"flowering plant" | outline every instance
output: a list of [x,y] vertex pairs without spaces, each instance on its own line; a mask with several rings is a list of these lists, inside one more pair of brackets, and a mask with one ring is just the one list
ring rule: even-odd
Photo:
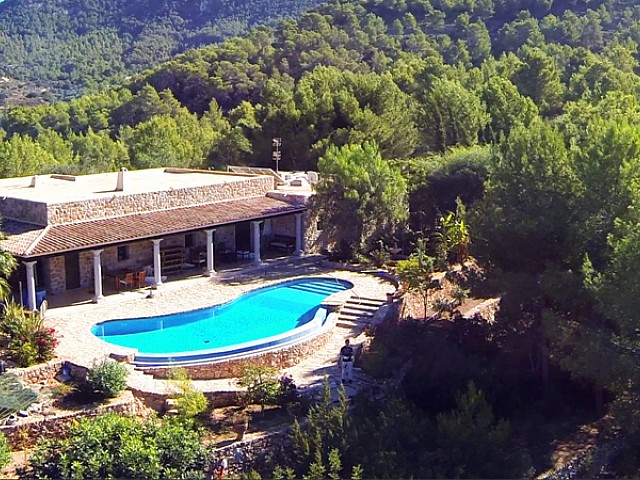
[[43,318],[36,312],[30,312],[10,301],[5,307],[4,317],[0,323],[0,334],[8,339],[7,350],[9,354],[20,366],[25,367],[52,359],[58,342],[56,338],[54,329],[45,327]]
[[35,333],[34,337],[37,344],[38,357],[38,361],[44,362],[53,359],[55,348],[59,342],[55,335],[55,328],[45,328]]

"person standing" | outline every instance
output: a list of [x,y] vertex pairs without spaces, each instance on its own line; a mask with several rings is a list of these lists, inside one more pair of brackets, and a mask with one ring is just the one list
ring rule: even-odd
[[219,480],[223,478],[224,478],[227,469],[228,463],[226,458],[222,457],[216,463],[215,469],[214,471],[215,479]]
[[350,340],[346,338],[344,346],[340,350],[338,362],[341,369],[341,374],[342,384],[347,382],[352,383],[353,379],[352,372],[353,372],[353,368],[354,352],[353,348],[350,344]]

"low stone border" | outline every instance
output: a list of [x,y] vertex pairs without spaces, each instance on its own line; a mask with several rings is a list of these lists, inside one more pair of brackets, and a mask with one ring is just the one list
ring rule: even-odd
[[[227,472],[231,478],[239,478],[242,474],[247,472],[251,469],[255,469],[259,471],[264,467],[267,456],[277,449],[285,449],[291,445],[291,427],[288,426],[275,431],[251,438],[232,443],[215,449],[217,459],[226,458],[228,465]],[[272,472],[262,472],[269,476]]]
[[[168,392],[164,393],[152,392],[130,386],[128,388],[136,398],[142,402],[146,407],[158,412],[163,412],[166,406],[166,399],[175,398],[177,394]],[[203,392],[211,407],[216,408],[235,405],[239,405],[238,391],[215,391],[213,392]]]
[[64,437],[70,424],[79,418],[90,417],[95,417],[108,412],[112,412],[124,415],[135,415],[137,411],[135,398],[131,392],[125,391],[118,397],[107,404],[57,415],[37,418],[31,417],[21,418],[17,424],[0,426],[0,432],[4,434],[13,450],[19,450],[35,446],[40,438],[57,438]]
[[29,384],[37,384],[54,378],[60,371],[64,362],[60,360],[53,360],[48,362],[24,368],[10,368],[6,373],[14,376]]

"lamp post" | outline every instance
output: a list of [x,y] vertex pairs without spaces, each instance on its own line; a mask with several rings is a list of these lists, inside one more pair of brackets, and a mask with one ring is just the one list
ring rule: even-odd
[[272,144],[273,148],[272,159],[275,161],[276,165],[276,173],[279,173],[279,162],[281,158],[281,153],[280,149],[282,142],[281,138],[280,137],[276,137],[272,139]]

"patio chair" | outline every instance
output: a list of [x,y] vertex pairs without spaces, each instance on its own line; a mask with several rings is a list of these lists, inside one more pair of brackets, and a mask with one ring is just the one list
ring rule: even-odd
[[146,286],[146,281],[145,283],[146,277],[146,273],[145,271],[141,271],[137,273],[136,280],[137,284],[137,288],[142,288]]
[[125,289],[128,288],[133,289],[134,287],[134,276],[133,272],[129,272],[131,273],[126,273],[124,277],[119,280],[119,285],[124,287]]

